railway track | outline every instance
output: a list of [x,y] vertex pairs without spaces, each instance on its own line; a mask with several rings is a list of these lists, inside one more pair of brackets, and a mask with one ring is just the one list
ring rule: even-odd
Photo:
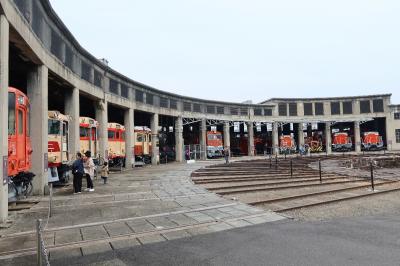
[[[244,202],[278,212],[283,212],[346,201],[400,191],[400,181],[379,178],[375,180],[375,186],[378,190],[372,192],[370,180],[360,177],[354,177],[322,172],[322,182],[320,182],[319,171],[309,168],[309,164],[325,157],[302,158],[278,159],[277,166],[273,158],[271,166],[269,160],[259,160],[233,163],[226,165],[210,166],[197,171],[192,174],[192,181],[217,194]],[[342,160],[343,156],[328,157],[330,159]]]

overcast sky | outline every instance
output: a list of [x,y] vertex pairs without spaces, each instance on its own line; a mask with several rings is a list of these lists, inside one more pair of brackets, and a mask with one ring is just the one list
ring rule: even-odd
[[81,45],[96,57],[108,59],[111,67],[129,77],[159,89],[184,95],[209,99],[240,102],[247,100],[258,102],[273,97],[311,97],[340,96],[393,93],[392,102],[400,104],[400,0],[336,0],[332,1],[314,0],[170,0],[84,0],[51,0],[53,7]]

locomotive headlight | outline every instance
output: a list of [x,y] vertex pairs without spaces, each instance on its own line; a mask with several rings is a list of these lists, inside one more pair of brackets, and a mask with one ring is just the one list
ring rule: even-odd
[[23,96],[19,96],[18,99],[18,103],[21,105],[25,105],[25,97]]

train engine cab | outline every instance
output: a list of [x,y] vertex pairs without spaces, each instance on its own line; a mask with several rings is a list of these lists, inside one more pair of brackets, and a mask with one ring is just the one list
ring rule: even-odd
[[125,161],[125,127],[120,124],[116,123],[108,123],[108,161],[111,167],[112,166],[120,166],[124,165]]
[[369,151],[376,150],[382,150],[384,147],[382,136],[380,136],[378,132],[365,132],[363,135],[362,142],[362,146],[363,150]]
[[143,126],[135,126],[134,131],[134,138],[135,142],[134,147],[135,162],[142,162],[146,164],[150,164],[151,162],[152,141],[151,130],[150,128]]
[[83,155],[86,151],[90,151],[94,160],[97,160],[98,154],[99,156],[98,149],[98,140],[97,133],[98,127],[99,125],[97,121],[91,118],[87,117],[80,117],[80,151]]
[[69,167],[70,159],[68,138],[69,132],[69,123],[71,120],[71,116],[64,115],[57,111],[48,111],[48,165],[51,173],[53,177],[57,176],[60,182],[65,183],[69,182]]
[[31,146],[29,116],[29,100],[27,96],[17,89],[9,87],[8,90],[8,164],[7,172],[9,178],[8,183],[8,194],[9,202],[15,201],[21,197],[29,195],[32,190],[32,181],[34,174],[30,173],[31,165],[31,156],[33,151]]
[[336,152],[342,151],[340,152],[347,151],[351,151],[352,147],[352,141],[347,132],[338,132],[333,134],[332,149],[334,151],[338,151]]
[[217,131],[208,131],[207,134],[207,157],[210,158],[215,158],[222,157],[223,155],[224,148],[223,146],[223,142],[222,133]]
[[291,135],[283,135],[281,136],[280,137],[280,152],[283,153],[292,153],[296,152],[296,144],[293,136]]

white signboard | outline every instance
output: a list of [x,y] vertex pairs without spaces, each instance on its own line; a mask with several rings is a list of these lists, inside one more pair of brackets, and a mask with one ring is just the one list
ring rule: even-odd
[[173,126],[169,126],[169,131],[170,133],[173,132]]
[[234,122],[234,132],[236,133],[240,132],[240,123],[238,122]]
[[308,124],[306,123],[302,123],[303,132],[304,131],[308,129]]
[[262,123],[258,122],[256,124],[256,130],[257,132],[261,132],[261,124]]
[[272,131],[272,123],[267,123],[267,131],[270,132]]
[[312,130],[317,130],[318,128],[318,123],[312,123]]
[[245,122],[244,125],[244,132],[248,132],[247,124]]
[[211,126],[211,131],[217,131],[217,126]]
[[293,131],[294,129],[294,124],[292,123],[290,123],[290,131]]

